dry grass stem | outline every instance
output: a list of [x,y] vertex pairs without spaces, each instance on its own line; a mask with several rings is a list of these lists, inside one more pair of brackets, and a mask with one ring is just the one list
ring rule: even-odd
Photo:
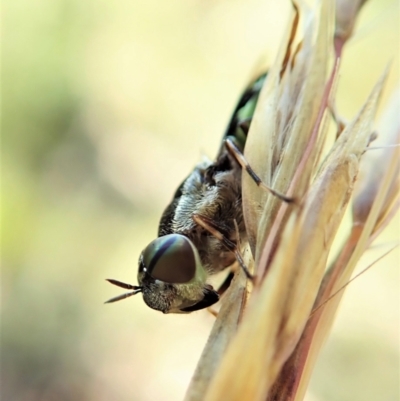
[[[393,102],[380,127],[378,143],[380,150],[366,151],[374,135],[374,118],[387,73],[383,74],[356,116],[349,123],[339,123],[337,137],[328,140],[328,117],[334,100],[343,47],[353,31],[357,14],[364,1],[340,1],[335,5],[333,0],[318,2],[314,9],[300,9],[295,5],[283,43],[262,90],[246,143],[245,155],[252,167],[269,186],[296,199],[295,204],[283,203],[280,199],[257,187],[247,174],[243,173],[243,208],[251,251],[257,280],[246,307],[248,289],[243,272],[238,275],[223,305],[186,397],[186,401],[201,400],[214,401],[225,400],[278,401],[303,400],[313,367],[322,345],[328,335],[345,288],[359,260],[399,207],[399,148],[393,147],[400,139],[399,105]],[[328,267],[328,257],[345,212],[351,206],[353,215],[353,225],[333,262]],[[332,144],[326,155],[321,151],[327,143]]]

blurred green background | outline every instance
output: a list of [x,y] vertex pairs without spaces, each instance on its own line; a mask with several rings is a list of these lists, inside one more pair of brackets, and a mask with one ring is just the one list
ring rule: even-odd
[[[3,111],[2,116],[2,240],[1,399],[5,401],[110,401],[181,400],[213,323],[213,317],[204,311],[185,316],[165,316],[146,307],[140,296],[110,306],[102,302],[120,292],[104,281],[107,276],[135,284],[137,259],[142,248],[156,236],[158,218],[180,182],[204,153],[213,158],[231,111],[243,87],[254,74],[273,60],[291,5],[269,0],[174,1],[36,0],[4,0],[3,7],[2,68]],[[309,400],[398,400],[399,364],[399,254],[397,250],[349,286],[331,337],[321,356],[310,387]],[[360,31],[345,50],[337,104],[345,118],[354,115],[388,62],[393,62],[382,106],[399,83],[399,6],[395,0],[368,1],[359,22]],[[376,243],[386,244],[399,238],[398,218]],[[379,255],[379,250],[366,254],[365,265]]]

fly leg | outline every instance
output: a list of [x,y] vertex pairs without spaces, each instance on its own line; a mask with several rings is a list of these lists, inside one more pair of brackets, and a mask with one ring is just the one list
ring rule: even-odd
[[210,314],[216,318],[218,317],[218,311],[217,311],[211,307],[208,307],[207,310],[207,312],[211,313]]
[[265,184],[252,168],[242,153],[230,138],[226,138],[225,145],[228,151],[235,159],[242,168],[248,173],[251,178],[257,185],[257,186],[261,187],[283,201],[289,203],[295,203],[296,199],[292,197],[287,196],[273,189]]
[[254,280],[254,276],[250,273],[244,261],[240,251],[237,244],[232,241],[223,234],[218,226],[210,219],[204,216],[198,214],[194,214],[192,217],[196,224],[197,224],[203,228],[211,234],[216,238],[229,250],[235,254],[236,259],[242,268],[246,275],[250,280]]
[[[234,277],[234,271],[230,271],[228,275],[227,275],[225,279],[222,283],[217,290],[218,295],[221,297],[226,291],[229,287]],[[212,314],[215,318],[218,317],[218,311],[213,308],[214,307],[208,307],[207,310],[210,314]]]
[[234,272],[232,271],[231,271],[222,283],[217,290],[218,295],[221,297],[226,291],[229,287],[231,283],[234,276]]

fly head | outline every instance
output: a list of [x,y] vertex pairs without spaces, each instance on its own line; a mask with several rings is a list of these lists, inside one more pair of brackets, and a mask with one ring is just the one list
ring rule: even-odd
[[[150,243],[141,254],[139,259],[138,278],[139,286],[132,286],[125,284],[124,288],[132,289],[137,292],[142,292],[144,301],[150,308],[166,313],[186,313],[205,308],[215,303],[219,300],[218,294],[210,285],[206,283],[207,273],[201,262],[197,249],[187,237],[177,234],[171,234],[159,237]],[[113,302],[134,294],[130,293],[112,299],[107,302]],[[121,286],[121,283],[114,280],[108,280],[113,284]]]

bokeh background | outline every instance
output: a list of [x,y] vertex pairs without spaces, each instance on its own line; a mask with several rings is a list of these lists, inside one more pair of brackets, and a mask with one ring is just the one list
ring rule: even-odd
[[[179,183],[203,154],[214,157],[231,111],[243,87],[254,74],[272,61],[288,16],[289,3],[266,0],[170,1],[144,0],[112,2],[104,0],[7,0],[3,1],[2,82],[3,102],[2,125],[2,238],[1,399],[5,401],[112,401],[181,400],[213,323],[213,317],[204,311],[185,316],[165,316],[146,307],[140,296],[116,304],[104,305],[103,301],[121,292],[103,280],[110,277],[135,284],[137,260],[141,249],[156,236],[159,216]],[[399,254],[396,250],[349,286],[332,333],[322,353],[310,387],[308,401],[399,400]],[[369,1],[362,12],[357,35],[346,48],[338,95],[339,113],[348,118],[354,115],[388,62],[393,63],[382,106],[399,83],[399,6],[396,0]],[[376,250],[367,253],[364,266],[376,258],[386,246],[399,238],[398,217],[378,240]]]

